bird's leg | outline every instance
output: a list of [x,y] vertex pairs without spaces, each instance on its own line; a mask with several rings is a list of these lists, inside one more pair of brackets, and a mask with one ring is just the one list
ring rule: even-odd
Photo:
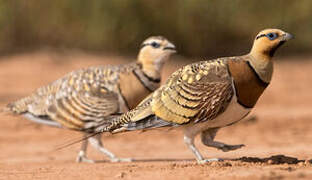
[[103,145],[101,139],[100,140],[101,136],[99,135],[95,135],[97,136],[91,137],[88,139],[91,145],[96,149],[104,154],[109,157],[111,162],[130,162],[133,160],[130,158],[118,158],[111,152],[103,147]]
[[[76,160],[77,162],[81,162],[94,163],[94,161],[90,159],[87,158],[86,155],[87,148],[88,144],[88,140],[83,140],[81,148],[79,152]],[[85,134],[84,137],[86,136]]]
[[221,142],[215,141],[214,140],[215,137],[218,130],[218,128],[214,128],[212,129],[208,129],[202,132],[201,135],[201,139],[203,144],[207,146],[216,148],[223,151],[224,152],[226,152],[238,149],[244,146],[244,144],[232,145],[225,144]]
[[188,147],[193,153],[195,155],[196,159],[199,164],[208,163],[206,162],[220,161],[220,159],[214,158],[208,159],[204,159],[200,152],[198,150],[195,146],[194,143],[194,139],[199,132],[191,127],[190,128],[186,128],[184,135],[184,141]]
[[203,160],[203,157],[202,156],[196,147],[195,148],[194,141],[194,136],[191,136],[191,137],[185,134],[184,137],[184,141],[188,147],[193,153],[195,156],[197,160],[198,161]]

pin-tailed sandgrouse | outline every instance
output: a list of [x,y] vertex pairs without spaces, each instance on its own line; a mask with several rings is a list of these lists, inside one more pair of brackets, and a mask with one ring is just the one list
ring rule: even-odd
[[[6,110],[14,113],[23,115],[30,120],[49,125],[67,128],[80,131],[85,132],[85,136],[89,133],[93,133],[96,127],[100,127],[105,125],[106,121],[118,114],[125,112],[133,108],[149,94],[160,86],[161,72],[163,65],[175,50],[175,46],[165,38],[160,36],[155,36],[147,39],[143,42],[136,62],[125,65],[95,67],[74,71],[66,75],[62,78],[44,87],[40,88],[29,96],[8,104]],[[77,161],[93,162],[87,158],[86,153],[88,141],[98,150],[108,156],[111,161],[120,161],[128,159],[120,159],[103,147],[99,136],[95,136],[83,141],[82,147],[78,155]]]
[[184,131],[184,141],[196,157],[197,161],[201,163],[213,160],[211,159],[204,159],[200,153],[194,145],[194,139],[200,132],[202,143],[208,146],[217,148],[223,151],[231,151],[242,147],[244,145],[228,145],[221,142],[214,141],[217,131],[221,128],[237,122],[247,115],[255,105],[257,101],[270,82],[272,76],[273,68],[272,58],[276,50],[285,42],[292,38],[290,34],[278,29],[267,29],[260,32],[256,37],[252,48],[249,54],[235,57],[227,57],[194,63],[186,66],[178,70],[171,75],[167,82],[151,94],[135,108],[116,119],[108,126],[101,130],[104,131],[117,132],[165,127],[181,127]]

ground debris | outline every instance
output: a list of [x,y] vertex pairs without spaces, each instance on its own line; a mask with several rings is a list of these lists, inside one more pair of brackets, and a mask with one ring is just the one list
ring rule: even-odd
[[247,162],[256,163],[260,163],[277,164],[297,164],[301,162],[304,162],[304,160],[299,160],[296,158],[283,155],[275,155],[267,158],[249,157],[242,157],[234,160],[238,161]]
[[123,178],[127,175],[126,174],[125,172],[121,172],[114,177],[119,178]]
[[308,160],[307,159],[304,163],[307,165],[312,165],[312,159]]

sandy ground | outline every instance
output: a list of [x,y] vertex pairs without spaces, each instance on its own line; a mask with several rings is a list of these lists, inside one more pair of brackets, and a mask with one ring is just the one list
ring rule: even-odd
[[[312,89],[312,57],[301,58],[277,59],[273,80],[271,84],[259,101],[250,118],[230,127],[226,127],[219,132],[216,139],[230,144],[237,144],[244,143],[247,147],[234,151],[225,153],[212,148],[206,148],[197,138],[196,143],[203,155],[208,158],[216,157],[225,159],[225,162],[215,162],[202,165],[196,164],[193,154],[189,151],[183,142],[182,132],[176,130],[170,131],[161,130],[145,132],[134,132],[112,136],[104,135],[103,140],[106,147],[121,157],[131,157],[138,160],[131,163],[111,163],[101,154],[90,147],[88,153],[91,158],[101,160],[98,164],[74,163],[80,144],[76,144],[64,149],[56,151],[54,149],[59,146],[80,137],[80,133],[66,130],[36,125],[21,117],[16,117],[0,114],[0,179],[90,179],[94,180],[99,179],[312,179],[312,164],[308,160],[312,160],[312,97],[311,93]],[[118,57],[106,57],[87,55],[75,52],[60,54],[41,52],[0,58],[0,105],[2,106],[11,101],[29,94],[36,88],[54,80],[68,72],[83,67],[111,63],[117,64],[123,62],[126,58]],[[182,64],[180,59],[172,60],[165,69],[165,76]]]

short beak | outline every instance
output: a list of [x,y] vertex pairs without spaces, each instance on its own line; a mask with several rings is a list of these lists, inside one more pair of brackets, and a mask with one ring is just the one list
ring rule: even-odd
[[282,41],[287,41],[291,39],[294,39],[294,36],[292,34],[286,33],[284,35],[283,33]]
[[169,50],[174,52],[172,53],[174,53],[178,52],[176,51],[176,47],[171,43],[168,43],[166,47],[162,48],[165,50]]

